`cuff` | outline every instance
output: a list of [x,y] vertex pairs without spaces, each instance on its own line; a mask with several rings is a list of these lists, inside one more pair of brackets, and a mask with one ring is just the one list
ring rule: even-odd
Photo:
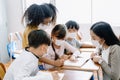
[[104,61],[101,59],[97,62],[100,64]]

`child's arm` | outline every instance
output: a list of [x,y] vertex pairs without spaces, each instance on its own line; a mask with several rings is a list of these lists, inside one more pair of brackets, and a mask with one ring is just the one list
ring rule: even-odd
[[53,65],[54,66],[58,66],[58,67],[63,65],[64,61],[65,60],[52,60],[45,57],[43,57],[38,60],[47,64]]

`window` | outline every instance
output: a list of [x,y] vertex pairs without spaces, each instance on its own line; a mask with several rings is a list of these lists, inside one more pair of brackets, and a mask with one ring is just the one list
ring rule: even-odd
[[100,20],[108,22],[113,26],[120,26],[120,9],[119,11],[120,5],[119,6],[120,0],[92,0],[92,19],[93,23],[97,21],[102,21]]
[[36,4],[49,3],[51,1],[49,0],[23,0],[24,2],[25,8],[28,8],[30,5],[35,3]]
[[58,14],[57,23],[64,23],[69,20],[74,20],[78,22],[84,24],[85,23],[89,24],[87,23],[91,23],[91,0],[56,0],[56,6],[59,12]]

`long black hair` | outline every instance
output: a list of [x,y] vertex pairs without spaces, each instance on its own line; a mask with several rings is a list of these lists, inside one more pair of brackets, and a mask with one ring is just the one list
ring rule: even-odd
[[98,36],[101,38],[102,38],[106,41],[105,42],[108,46],[116,44],[120,45],[120,41],[119,40],[114,33],[110,25],[111,24],[109,24],[105,22],[98,22],[94,24],[93,24],[91,28],[89,29],[91,30]]

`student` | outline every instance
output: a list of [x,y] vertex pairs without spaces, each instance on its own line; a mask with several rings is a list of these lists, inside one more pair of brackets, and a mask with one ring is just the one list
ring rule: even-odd
[[[44,4],[39,5],[35,4],[32,4],[25,12],[23,16],[23,20],[25,19],[26,26],[25,30],[23,34],[23,43],[22,41],[23,45],[23,49],[24,48],[28,46],[28,34],[33,30],[43,29],[44,30],[47,28],[52,28],[48,26],[51,25],[49,24],[55,25],[57,15],[56,17],[56,9],[57,11],[56,7],[51,4],[46,3]],[[63,65],[63,61],[62,60],[58,60],[56,61],[50,60],[46,58],[41,58],[40,61],[42,61],[42,62],[50,64],[55,66],[59,66]],[[43,69],[43,66],[40,65],[40,67],[39,65],[40,69]]]
[[111,27],[108,23],[104,22],[98,22],[94,24],[93,24],[91,28],[90,29],[90,33],[92,40],[93,44],[97,47],[99,47],[98,53],[97,54],[93,53],[91,56],[93,59],[93,61],[99,63],[101,65],[103,72],[103,80],[120,80],[120,67],[119,69],[120,65],[120,42],[116,36],[115,35]]
[[56,7],[51,4],[45,3],[46,4],[36,5],[38,4],[33,4],[29,7],[28,7],[23,16],[22,21],[24,21],[25,19],[26,27],[23,34],[23,40],[22,44],[23,48],[27,47],[28,43],[28,41],[27,37],[29,33],[33,30],[42,29],[46,31],[48,28],[51,29],[53,28],[49,26],[51,25],[55,25],[56,19]]
[[69,21],[65,24],[67,28],[68,34],[67,33],[66,41],[73,46],[79,49],[80,48],[91,48],[95,47],[91,44],[87,44],[83,42],[79,42],[76,38],[79,28],[79,26],[77,22],[71,20]]
[[[68,30],[72,32],[73,31],[75,33],[74,36],[71,37],[74,38],[77,40],[82,40],[82,33],[80,32],[78,32],[80,27],[79,28],[79,24],[75,21],[71,20],[67,21],[65,24],[67,27],[67,29],[70,29]],[[72,28],[72,31],[71,30]]]
[[[64,54],[64,49],[66,49],[74,54],[70,57],[70,60],[75,60],[75,57],[81,53],[77,50],[77,49],[73,47],[65,41],[66,33],[65,25],[59,24],[57,25],[53,28],[53,29],[51,33],[52,42],[50,47],[49,47],[46,55],[44,56],[47,57],[49,59],[54,60],[55,60],[55,61],[60,59],[64,59],[64,60],[69,58],[69,56],[65,55]],[[55,68],[51,65],[49,65],[45,64],[45,69]]]
[[35,30],[31,32],[30,33],[28,36],[28,41],[29,47],[25,47],[27,48],[21,53],[19,57],[12,62],[5,75],[3,80],[59,80],[59,78],[56,72],[53,72],[51,75],[51,73],[39,71],[38,66],[38,62],[41,57],[47,52],[47,49],[50,44],[50,38],[45,31],[41,30]]

